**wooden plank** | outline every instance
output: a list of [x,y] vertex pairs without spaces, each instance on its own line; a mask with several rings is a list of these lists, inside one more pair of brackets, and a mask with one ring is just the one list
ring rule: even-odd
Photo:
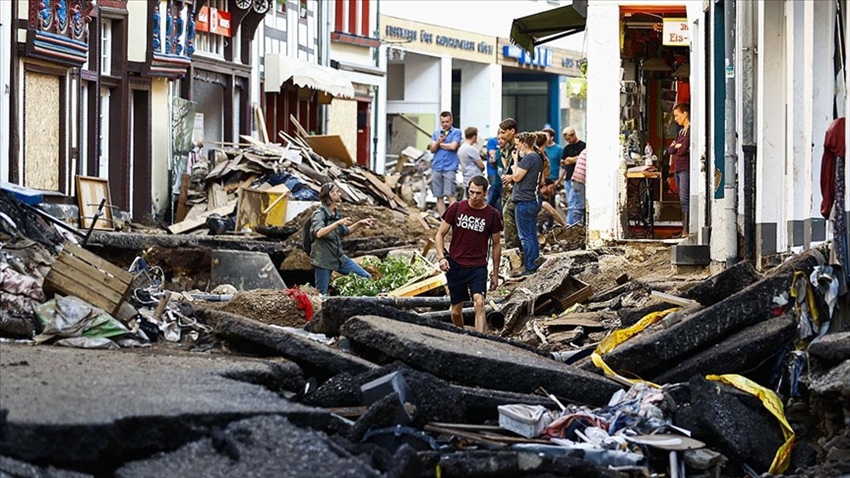
[[294,115],[290,114],[290,120],[293,124],[298,134],[305,138],[309,136],[309,133],[304,129],[300,123],[295,117]]
[[401,287],[388,293],[389,296],[400,297],[412,297],[447,284],[445,273],[441,273],[418,282]]
[[51,270],[48,276],[45,280],[45,284],[48,288],[67,295],[75,296],[87,302],[112,314],[116,313],[122,301],[118,298],[110,293],[104,293],[103,289],[99,289],[97,284],[67,276],[60,272]]
[[181,177],[181,182],[178,200],[177,204],[176,219],[178,222],[184,220],[188,211],[186,202],[187,198],[188,189],[190,180],[190,175],[184,173]]
[[83,248],[70,243],[65,243],[63,251],[72,254],[93,265],[104,270],[117,277],[129,283],[133,280],[133,275],[129,272],[109,262],[97,255]]
[[208,208],[213,209],[223,206],[227,203],[227,194],[221,184],[217,182],[213,182],[207,189],[207,196]]
[[120,302],[123,298],[123,290],[114,289],[115,281],[110,279],[108,275],[101,273],[90,267],[81,267],[63,262],[57,261],[48,275],[51,286],[62,285],[61,289],[57,289],[67,294],[72,295],[86,294],[89,290],[105,298],[113,305]]
[[254,107],[254,113],[258,132],[260,140],[264,143],[269,143],[269,137],[266,125],[262,108],[258,105]]
[[568,316],[564,316],[553,319],[545,320],[541,323],[547,327],[573,327],[582,326],[580,327],[599,329],[604,328],[604,325],[598,321],[584,318],[576,318]]
[[686,307],[694,303],[694,300],[687,299],[657,291],[653,290],[651,293],[651,297],[655,298],[664,302],[677,306]]
[[103,290],[105,294],[114,293],[116,301],[122,297],[129,282],[119,280],[110,275],[87,264],[69,255],[61,255],[54,264],[51,270],[55,269],[57,273],[62,274],[72,279],[77,278],[82,282],[84,280],[95,283],[97,287]]
[[231,214],[234,212],[236,205],[236,201],[231,201],[226,205],[213,210],[209,210],[204,213],[200,214],[197,218],[189,219],[174,224],[167,229],[173,234],[179,234],[187,232],[197,228],[203,225],[208,217],[213,214],[218,214],[222,216],[226,216]]

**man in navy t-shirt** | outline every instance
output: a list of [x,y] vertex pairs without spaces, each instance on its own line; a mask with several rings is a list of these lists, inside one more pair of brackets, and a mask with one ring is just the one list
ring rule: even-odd
[[[468,199],[450,205],[443,216],[441,224],[435,238],[440,269],[446,273],[450,294],[452,321],[457,327],[463,327],[462,304],[472,296],[475,313],[475,329],[482,333],[486,331],[484,303],[487,287],[487,260],[488,244],[492,243],[492,257],[493,269],[491,275],[490,290],[495,290],[498,286],[498,275],[501,256],[500,233],[503,227],[501,217],[497,210],[485,202],[488,185],[487,180],[479,174],[471,179],[468,188]],[[451,229],[452,235],[448,255],[444,248],[445,237]]]

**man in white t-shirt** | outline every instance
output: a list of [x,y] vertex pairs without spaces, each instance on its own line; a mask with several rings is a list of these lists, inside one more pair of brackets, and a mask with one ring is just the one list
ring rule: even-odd
[[477,147],[478,131],[476,127],[467,127],[464,131],[464,142],[460,147],[458,151],[458,158],[463,178],[465,194],[469,184],[470,179],[475,176],[482,174],[485,164],[481,157]]

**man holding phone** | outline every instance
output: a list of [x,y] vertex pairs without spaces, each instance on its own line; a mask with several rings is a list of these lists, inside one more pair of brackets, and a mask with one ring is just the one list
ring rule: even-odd
[[448,197],[449,206],[456,201],[456,178],[459,162],[457,151],[463,139],[460,129],[453,127],[453,117],[451,112],[443,111],[440,115],[440,122],[441,128],[433,133],[428,149],[433,154],[432,165],[431,191],[436,198],[437,211],[441,217],[446,209],[443,198]]

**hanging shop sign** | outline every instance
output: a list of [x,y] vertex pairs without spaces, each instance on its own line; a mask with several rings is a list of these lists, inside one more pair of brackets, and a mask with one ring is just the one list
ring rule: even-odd
[[196,30],[227,37],[231,37],[231,13],[226,11],[219,10],[213,7],[203,6],[199,12],[196,23]]
[[381,33],[382,40],[393,44],[397,48],[449,55],[456,58],[488,63],[496,63],[496,38],[464,31],[458,30],[382,15],[380,21],[383,26]]
[[690,42],[689,33],[689,26],[686,18],[665,18],[663,21],[663,27],[662,31],[663,45],[668,46],[689,46]]
[[530,53],[515,45],[503,45],[503,56],[507,58],[513,58],[523,65],[527,65],[547,67],[552,67],[554,55],[552,49],[541,47],[535,47],[535,53],[533,57]]

